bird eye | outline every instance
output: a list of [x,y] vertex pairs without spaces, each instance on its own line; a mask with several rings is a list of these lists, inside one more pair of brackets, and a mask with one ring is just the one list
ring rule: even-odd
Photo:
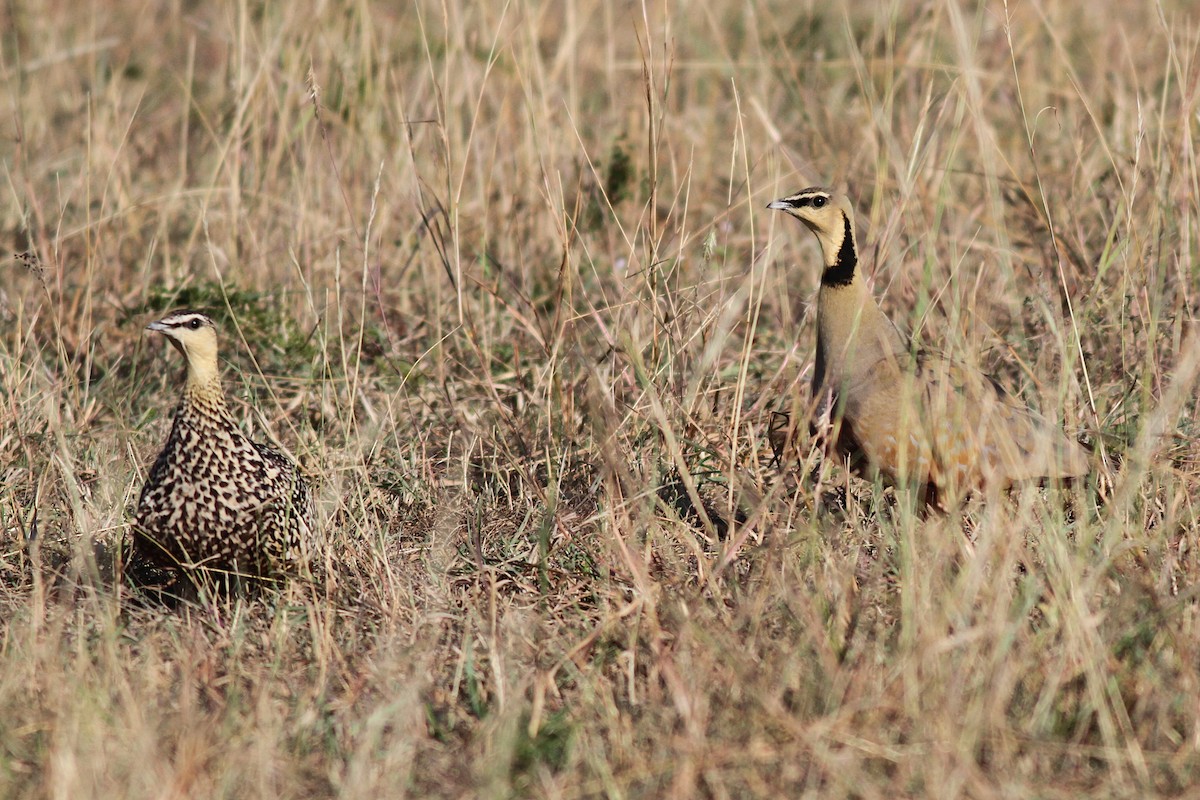
[[201,323],[199,319],[194,318],[188,323],[188,327],[193,330],[197,330],[201,325]]
[[812,204],[814,208],[820,208],[824,207],[828,199],[822,196],[818,196],[812,199]]

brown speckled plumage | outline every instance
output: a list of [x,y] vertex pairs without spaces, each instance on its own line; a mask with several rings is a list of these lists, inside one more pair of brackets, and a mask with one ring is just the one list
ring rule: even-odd
[[162,567],[260,578],[289,572],[307,552],[313,528],[313,510],[308,486],[293,462],[270,446],[253,442],[240,429],[226,407],[219,375],[215,324],[206,315],[191,311],[177,311],[150,325],[148,329],[162,333],[187,361],[187,379],[166,444],[152,467],[138,503],[134,532],[135,556]]
[[812,391],[816,397],[826,396],[832,419],[833,445],[859,472],[879,472],[891,480],[923,486],[930,505],[973,489],[1003,488],[1028,479],[1076,477],[1089,471],[1087,452],[1056,427],[1007,394],[998,383],[983,374],[929,352],[912,353],[909,341],[880,310],[859,272],[850,201],[815,186],[768,205],[801,220],[818,238],[825,258],[817,312],[818,341]]

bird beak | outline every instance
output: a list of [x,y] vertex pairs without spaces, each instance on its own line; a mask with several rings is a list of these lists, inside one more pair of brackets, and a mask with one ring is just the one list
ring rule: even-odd
[[776,210],[785,210],[793,206],[785,200],[776,200],[767,205],[767,209]]
[[146,330],[160,332],[165,332],[170,329],[160,321],[156,321],[151,323],[147,326]]

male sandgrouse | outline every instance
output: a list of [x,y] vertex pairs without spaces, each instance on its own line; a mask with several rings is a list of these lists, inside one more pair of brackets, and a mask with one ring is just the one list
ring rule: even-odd
[[134,529],[134,555],[156,566],[225,579],[269,577],[290,572],[308,551],[313,527],[313,508],[308,486],[292,461],[268,445],[253,442],[241,431],[226,406],[219,375],[216,326],[208,316],[194,311],[176,311],[149,325],[148,330],[161,333],[186,359],[186,381],[166,444],[153,465],[139,498]]
[[780,210],[802,221],[816,236],[823,252],[824,266],[818,297],[816,355],[812,387],[814,398],[824,398],[831,417],[831,444],[860,473],[880,473],[892,482],[923,487],[927,504],[939,506],[972,490],[1004,489],[1019,481],[1082,476],[1089,471],[1087,451],[1056,427],[1007,394],[996,380],[925,350],[913,353],[908,340],[879,308],[858,268],[852,209],[848,199],[816,186],[768,204],[768,208]]

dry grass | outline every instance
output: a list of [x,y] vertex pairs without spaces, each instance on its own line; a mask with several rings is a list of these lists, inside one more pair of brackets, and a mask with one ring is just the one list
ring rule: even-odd
[[[3,195],[0,318],[0,795],[7,797],[979,797],[1178,796],[1200,782],[1200,549],[1196,315],[1200,307],[1200,20],[1187,0],[1145,5],[1077,0],[899,3],[871,8],[849,3],[330,3],[315,4],[6,4],[0,12]],[[1097,512],[1080,486],[1068,515],[1059,492],[1032,490],[962,517],[919,519],[907,497],[851,479],[802,448],[803,470],[772,468],[765,436],[773,409],[803,404],[814,338],[806,304],[816,287],[815,241],[764,204],[805,184],[848,181],[885,309],[924,340],[997,371],[1007,385],[1124,460],[1112,501]],[[250,430],[270,430],[313,475],[330,541],[329,580],[175,613],[134,604],[110,576],[138,489],[168,426],[179,360],[141,329],[156,314],[186,303],[220,315],[229,389]]]

